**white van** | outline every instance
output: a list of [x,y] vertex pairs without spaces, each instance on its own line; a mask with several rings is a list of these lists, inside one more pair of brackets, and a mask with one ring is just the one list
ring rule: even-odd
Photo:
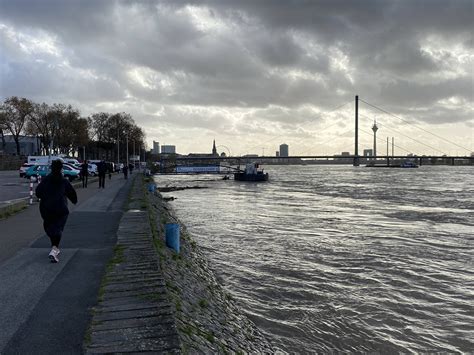
[[27,161],[28,164],[39,165],[43,165],[51,163],[51,161],[55,160],[59,160],[64,163],[64,159],[58,156],[50,155],[52,156],[28,156]]

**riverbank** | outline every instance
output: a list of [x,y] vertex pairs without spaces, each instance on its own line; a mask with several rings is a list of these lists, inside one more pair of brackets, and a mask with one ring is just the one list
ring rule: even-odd
[[146,179],[143,186],[145,199],[150,216],[155,245],[159,256],[159,262],[165,282],[166,288],[175,310],[177,328],[183,352],[188,353],[202,352],[207,353],[274,353],[273,348],[254,324],[239,310],[239,306],[223,288],[216,278],[199,247],[181,223],[180,253],[178,255],[164,245],[165,223],[179,223],[169,205],[158,192],[149,192],[145,190],[147,184],[154,183],[151,179]]
[[181,225],[180,254],[176,253],[165,245],[165,225],[170,222],[178,223],[171,208],[158,192],[146,190],[149,183],[153,183],[151,179],[137,176],[128,198],[128,202],[117,232],[117,243],[114,249],[114,257],[109,261],[105,275],[102,279],[98,305],[94,307],[92,321],[84,343],[85,353],[141,352],[145,351],[192,354],[197,353],[274,353],[272,347],[256,327],[239,309],[238,305],[222,287],[209,267],[207,261],[185,228]]

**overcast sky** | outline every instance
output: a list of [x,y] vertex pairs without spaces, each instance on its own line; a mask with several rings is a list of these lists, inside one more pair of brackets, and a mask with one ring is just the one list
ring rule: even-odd
[[[396,153],[467,154],[473,150],[474,100],[473,0],[378,1],[364,0],[293,1],[287,0],[132,1],[0,0],[0,99],[13,95],[26,97],[38,102],[71,104],[79,108],[83,117],[99,111],[131,113],[137,124],[145,129],[149,147],[154,139],[162,144],[175,144],[179,153],[210,152],[214,138],[219,151],[238,155],[250,153],[274,155],[280,143],[288,143],[291,155],[330,154],[343,151],[354,152],[354,96],[394,114],[390,116],[360,102],[360,150],[372,146],[371,126],[375,118],[378,123],[379,148],[385,150],[385,138],[395,136]],[[454,144],[431,135],[427,131],[445,138]]]

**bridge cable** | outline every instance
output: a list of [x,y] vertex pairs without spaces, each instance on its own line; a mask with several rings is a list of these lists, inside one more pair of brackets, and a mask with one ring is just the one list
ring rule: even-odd
[[[405,152],[412,153],[414,152],[409,150],[408,150],[402,147],[395,144],[394,145],[394,146],[405,151]],[[367,134],[368,135],[373,136],[373,133],[371,133],[362,129],[359,128],[362,132]],[[377,140],[381,141],[385,143],[386,142],[383,138],[377,137]]]
[[[354,130],[352,129],[354,128],[350,128],[350,129],[343,132],[344,133],[339,133],[336,138],[339,138],[340,137]],[[331,138],[329,139],[324,141],[320,143],[316,143],[315,145],[323,145],[334,140],[335,138]],[[304,150],[303,153],[301,154],[302,156],[304,152],[305,153],[313,149],[312,147],[311,149]]]
[[[259,144],[250,146],[251,147],[247,148],[247,151],[249,151],[255,148],[259,148],[263,146],[262,145],[272,141],[283,136],[287,135],[287,133],[283,133],[270,139],[263,142]],[[333,112],[338,110],[354,101],[352,100],[351,100],[328,111],[326,111],[320,115],[325,115]],[[339,123],[340,122],[337,122],[325,128],[323,129],[327,129]]]
[[[429,148],[439,152],[443,154],[447,154],[446,153],[440,150],[422,142],[415,139],[396,130],[392,128],[388,128],[393,130],[397,133],[420,144],[421,144]],[[370,118],[364,115],[359,115],[365,118],[370,119]],[[377,123],[381,126],[384,126],[384,124],[380,124],[379,122]],[[386,125],[385,127],[387,127]]]
[[471,151],[470,150],[451,141],[447,139],[428,131],[427,130],[420,127],[419,126],[409,122],[383,109],[369,103],[364,100],[359,98],[359,100],[372,107],[383,112],[400,120],[417,128],[440,139],[441,139],[467,151]]
[[[330,110],[323,113],[325,115],[333,112],[338,110],[343,107],[353,102],[353,100],[351,100]],[[324,128],[319,132],[319,133],[340,123],[341,122],[336,122]],[[325,143],[316,143],[319,145]],[[310,150],[308,150],[303,151],[306,152]],[[331,138],[328,142],[332,140]],[[285,134],[279,136],[279,137],[284,135]],[[348,132],[343,132],[346,133]]]

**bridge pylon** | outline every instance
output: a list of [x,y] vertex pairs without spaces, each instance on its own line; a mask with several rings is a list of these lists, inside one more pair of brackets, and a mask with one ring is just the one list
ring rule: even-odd
[[359,163],[358,144],[358,103],[359,99],[357,94],[355,97],[355,144],[354,153],[353,166],[357,166],[361,165]]

